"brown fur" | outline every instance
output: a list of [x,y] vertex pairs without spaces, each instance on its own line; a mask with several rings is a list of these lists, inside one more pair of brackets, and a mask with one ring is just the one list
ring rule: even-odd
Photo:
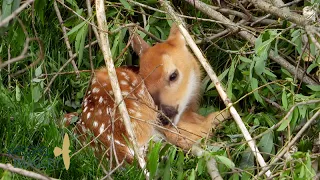
[[[76,133],[80,135],[80,139],[83,143],[87,142],[88,136],[91,132],[94,136],[88,138],[91,139],[98,137],[96,141],[91,144],[96,154],[101,155],[111,146],[110,142],[114,142],[116,156],[120,162],[124,159],[128,162],[132,162],[133,158],[133,151],[128,143],[128,134],[122,121],[121,116],[115,103],[110,81],[107,70],[103,68],[97,71],[90,88],[83,102],[83,111],[80,116],[80,120],[76,126]],[[145,86],[141,81],[141,78],[130,70],[126,68],[117,68],[116,71],[122,93],[127,92],[124,94],[124,101],[128,110],[134,132],[136,136],[139,148],[142,148],[147,145],[154,132],[154,128],[150,123],[157,123],[157,112],[156,114],[154,103]],[[102,133],[100,129],[105,129]],[[109,156],[110,152],[107,152],[107,156]],[[149,121],[149,124],[143,121]],[[114,140],[111,139],[112,135]]]

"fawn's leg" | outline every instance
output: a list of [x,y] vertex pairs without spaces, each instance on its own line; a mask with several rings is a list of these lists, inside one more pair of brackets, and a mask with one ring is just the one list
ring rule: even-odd
[[[187,111],[183,113],[178,124],[177,123],[177,128],[167,124],[166,128],[170,130],[170,131],[162,131],[166,137],[167,141],[180,147],[185,150],[189,150],[195,142],[211,133],[211,129],[216,127],[222,122],[227,119],[231,117],[229,111],[224,111],[214,112],[210,114],[206,117],[202,116],[197,113],[191,111]],[[169,132],[171,131],[175,132],[177,133]]]

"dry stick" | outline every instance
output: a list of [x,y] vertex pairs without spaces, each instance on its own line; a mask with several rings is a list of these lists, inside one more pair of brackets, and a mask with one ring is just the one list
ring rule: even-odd
[[[98,32],[96,26],[94,22],[94,20],[92,20],[91,24],[95,25],[93,26],[91,26],[94,33],[99,44],[99,47],[101,47],[100,44],[101,41],[100,40]],[[86,2],[88,14],[89,17],[93,17],[92,9],[91,4],[91,0],[86,0]]]
[[288,11],[286,11],[262,0],[247,0],[250,2],[254,4],[255,6],[264,11],[282,18],[292,22],[298,25],[302,26],[306,26],[309,22],[308,20],[301,15]]
[[[119,111],[129,136],[129,141],[132,142],[133,150],[141,168],[145,170],[146,164],[146,163],[141,152],[138,147],[137,142],[135,135],[131,126],[129,114],[128,114],[125,103],[124,103],[123,99],[119,85],[118,79],[116,74],[112,58],[111,51],[109,45],[108,34],[104,33],[100,31],[99,34],[100,34],[101,46],[101,50],[102,50],[107,69],[109,77],[110,77],[111,84],[115,99],[115,103],[118,104]],[[95,1],[97,16],[97,20],[99,29],[104,29],[109,26],[107,26],[104,4],[104,0],[97,0]],[[146,178],[148,179],[148,177],[146,174]]]
[[[62,16],[61,18],[61,14],[56,1],[54,0],[54,8],[56,12],[57,18],[58,16],[59,23],[60,23],[63,34],[63,36],[66,46],[68,50],[68,52],[70,59],[73,55],[73,54],[69,40],[67,33],[66,27],[64,26]],[[77,76],[78,79],[80,76],[77,66],[73,58],[71,62],[73,66],[73,67],[76,72]]]
[[[168,12],[172,17],[174,21],[178,22],[180,25],[178,26],[181,32],[185,38],[190,47],[204,68],[215,85],[216,88],[219,94],[227,107],[230,108],[230,112],[243,134],[248,143],[249,146],[253,152],[253,153],[256,157],[261,167],[265,167],[266,166],[266,162],[264,160],[251,136],[245,126],[241,118],[236,110],[232,105],[231,101],[227,96],[226,92],[224,91],[222,86],[216,74],[212,69],[210,65],[204,57],[202,53],[194,42],[192,38],[188,32],[183,26],[180,19],[176,16],[174,11],[172,7],[169,5],[167,1],[163,0],[161,0],[162,5],[165,6],[165,7]],[[271,174],[271,172],[267,170],[266,175],[269,177]]]
[[[306,73],[300,67],[298,71],[297,72],[295,67],[282,57],[277,54],[272,50],[271,50],[269,54],[269,56],[272,60],[276,62],[282,67],[289,71],[292,75],[296,74],[299,79],[307,84],[312,85],[316,85],[319,83],[309,77],[304,75]],[[227,22],[228,23],[223,23],[232,31],[236,31],[236,27],[234,22],[231,21],[220,13],[216,11],[211,8],[206,4],[200,1],[196,0],[184,0],[187,2],[210,17],[212,18],[223,22]],[[253,45],[255,44],[256,38],[255,36],[245,31],[240,31],[238,32],[240,36],[248,41]],[[232,25],[229,24],[234,24]]]
[[9,21],[15,17],[24,9],[30,4],[34,2],[34,0],[29,0],[27,1],[17,9],[9,16],[0,22],[0,27],[4,26],[5,24],[9,23]]
[[22,169],[13,167],[11,164],[6,164],[0,163],[0,168],[15,173],[28,177],[41,180],[57,180],[57,179],[49,177],[44,176],[44,175]]
[[264,169],[256,176],[258,177],[262,176],[264,172],[268,171],[271,166],[280,160],[280,159],[291,147],[291,146],[295,144],[297,140],[301,137],[304,132],[313,122],[313,121],[317,119],[317,118],[320,114],[320,108],[311,118],[301,129],[296,135],[278,154],[265,169]]

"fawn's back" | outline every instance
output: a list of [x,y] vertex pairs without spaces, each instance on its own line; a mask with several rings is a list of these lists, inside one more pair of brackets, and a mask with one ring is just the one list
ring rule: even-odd
[[[128,162],[132,162],[134,153],[127,140],[128,135],[120,114],[115,103],[113,93],[108,74],[106,69],[101,69],[96,71],[89,90],[83,101],[82,109],[83,111],[77,124],[77,133],[85,136],[79,136],[82,142],[87,142],[86,136],[91,132],[93,135],[90,140],[94,138],[92,145],[97,154],[100,154],[106,152],[109,157],[110,147],[114,147],[116,156],[120,162],[125,158]],[[142,80],[137,74],[125,68],[117,68],[116,71],[123,97],[131,120],[131,124],[137,139],[139,147],[143,148],[147,143],[154,132],[152,124],[156,123],[157,119],[157,114],[153,100]]]

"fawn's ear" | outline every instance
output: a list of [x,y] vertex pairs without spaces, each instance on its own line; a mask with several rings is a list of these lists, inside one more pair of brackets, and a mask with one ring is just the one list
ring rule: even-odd
[[175,24],[173,24],[171,28],[169,36],[167,40],[168,43],[175,46],[185,46],[186,44],[185,39],[181,33],[177,25]]
[[137,54],[139,57],[150,48],[150,45],[141,38],[137,33],[133,32],[133,31],[131,28],[129,31],[130,33],[133,37],[131,43],[131,45],[133,49]]

